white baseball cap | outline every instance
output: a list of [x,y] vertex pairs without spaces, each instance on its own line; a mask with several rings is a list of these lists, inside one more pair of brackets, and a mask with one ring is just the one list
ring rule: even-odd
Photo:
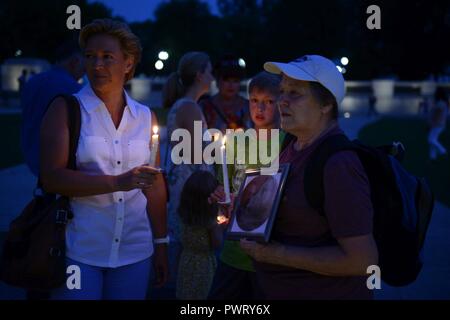
[[288,63],[274,62],[266,62],[264,65],[264,69],[268,72],[278,74],[282,73],[291,78],[299,80],[318,82],[331,92],[336,99],[336,103],[340,104],[344,98],[345,94],[345,82],[342,75],[332,61],[320,55],[305,55],[297,59]]

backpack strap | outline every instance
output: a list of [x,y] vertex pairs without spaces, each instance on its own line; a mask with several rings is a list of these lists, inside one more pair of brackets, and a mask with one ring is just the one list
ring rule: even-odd
[[324,168],[329,158],[336,153],[345,150],[356,150],[357,147],[343,134],[327,137],[316,149],[312,154],[307,162],[304,173],[304,190],[306,198],[310,206],[318,211],[321,215],[325,215],[323,207],[325,198],[324,189]]
[[296,138],[297,137],[290,133],[286,133],[285,137],[284,138],[281,146],[280,151],[281,152],[287,148],[287,147],[291,142],[292,141],[296,139]]
[[[62,94],[54,97],[48,105],[49,107],[57,97],[62,97],[66,101],[68,114],[69,141],[69,157],[67,167],[69,169],[76,170],[76,152],[78,144],[80,134],[81,122],[81,117],[80,106],[78,101],[76,97],[72,95],[66,95]],[[39,175],[37,183],[37,190],[40,190],[44,194],[40,175]]]

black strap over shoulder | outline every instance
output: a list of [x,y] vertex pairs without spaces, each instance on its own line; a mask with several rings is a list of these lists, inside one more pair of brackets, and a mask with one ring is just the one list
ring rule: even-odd
[[68,123],[70,135],[69,142],[69,153],[68,168],[76,171],[76,150],[77,150],[80,133],[81,123],[81,119],[80,106],[78,101],[76,97],[72,95],[66,95],[62,97],[65,99],[68,106],[69,116],[69,123]]
[[281,150],[280,148],[280,152],[286,149],[287,147],[291,142],[292,141],[296,139],[296,138],[297,137],[290,133],[286,133],[285,137],[282,143]]
[[[67,167],[69,169],[76,170],[76,152],[80,135],[81,121],[80,105],[76,97],[72,95],[61,94],[54,97],[48,105],[49,107],[53,101],[58,98],[61,97],[66,101],[68,113],[69,142],[69,157]],[[39,175],[37,185],[37,189],[43,189],[41,179]]]
[[356,145],[352,142],[343,134],[334,135],[327,138],[319,145],[310,157],[306,165],[304,173],[304,188],[306,199],[311,207],[319,211],[319,213],[323,215],[325,214],[323,207],[325,198],[324,185],[324,168],[329,158],[336,153],[345,150],[356,150]]

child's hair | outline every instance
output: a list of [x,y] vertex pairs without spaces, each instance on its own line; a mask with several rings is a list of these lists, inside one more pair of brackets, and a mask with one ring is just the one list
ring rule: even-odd
[[279,96],[279,87],[281,80],[281,76],[276,74],[272,74],[265,71],[262,71],[256,75],[252,78],[249,84],[248,89],[249,94],[254,90],[266,91],[269,92],[275,96]]
[[194,84],[198,72],[203,73],[206,69],[210,60],[209,56],[203,52],[188,52],[182,56],[179,62],[177,71],[172,73],[168,78],[162,92],[163,98],[163,108],[170,108],[176,101],[184,95],[188,88]]
[[183,223],[187,225],[209,227],[216,219],[218,211],[218,207],[217,203],[209,204],[208,202],[208,198],[214,191],[219,184],[216,178],[208,171],[199,170],[193,173],[187,180],[182,190],[178,211],[179,214]]

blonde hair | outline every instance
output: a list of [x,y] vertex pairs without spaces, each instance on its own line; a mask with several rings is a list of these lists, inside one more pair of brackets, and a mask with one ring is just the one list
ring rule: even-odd
[[122,22],[109,19],[95,19],[89,24],[82,28],[79,38],[79,44],[82,49],[85,49],[88,40],[91,37],[98,34],[106,34],[114,37],[119,41],[121,49],[125,56],[126,57],[133,57],[134,61],[133,66],[130,71],[126,74],[125,81],[126,82],[133,78],[137,64],[139,63],[141,59],[142,49],[139,38],[134,34],[132,32],[127,24]]
[[180,98],[184,95],[188,88],[194,84],[198,72],[204,72],[210,60],[209,56],[203,52],[188,52],[182,56],[179,62],[177,71],[172,73],[165,84],[162,92],[163,98],[163,108],[169,108]]

